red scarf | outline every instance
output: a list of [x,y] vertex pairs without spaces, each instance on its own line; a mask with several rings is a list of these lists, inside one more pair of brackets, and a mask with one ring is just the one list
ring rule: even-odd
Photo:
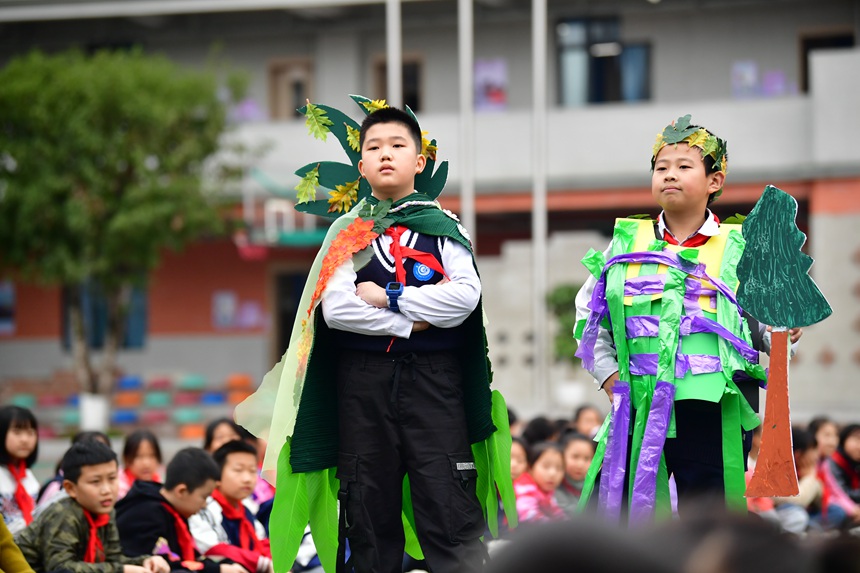
[[[125,475],[129,488],[139,479],[131,472],[130,468],[125,468],[123,471]],[[154,473],[151,481],[161,483],[160,476],[156,473]]]
[[15,500],[25,521],[28,525],[33,521],[32,514],[35,504],[33,499],[26,489],[23,482],[26,476],[27,468],[25,460],[20,460],[7,465],[10,473],[16,482],[16,489],[14,495]]
[[87,563],[105,562],[105,556],[102,542],[98,535],[98,529],[109,524],[110,520],[110,513],[99,514],[94,518],[89,511],[84,510],[85,517],[89,526],[89,534],[87,546],[84,554],[83,561]]
[[397,282],[405,285],[406,281],[406,271],[403,263],[405,258],[411,258],[416,261],[425,265],[433,270],[438,272],[444,276],[447,276],[440,262],[431,254],[420,251],[404,246],[400,245],[400,237],[407,228],[396,225],[386,229],[385,234],[392,238],[392,242],[390,248],[390,253],[393,255],[395,264],[395,274]]
[[841,452],[837,450],[832,454],[832,458],[839,467],[846,472],[847,477],[850,479],[850,486],[852,490],[860,488],[860,474],[852,462],[847,459]]
[[224,518],[233,521],[239,521],[240,548],[248,550],[259,550],[260,543],[257,537],[254,525],[248,518],[243,504],[239,502],[238,507],[232,505],[220,491],[216,489],[212,494],[213,499],[219,504],[222,509]]
[[[678,245],[680,244],[685,247],[696,247],[704,245],[711,237],[697,232],[695,235],[680,243],[678,241],[666,227],[663,238],[668,244],[674,245]],[[717,223],[720,222],[718,217],[712,214]]]
[[179,552],[183,561],[196,561],[195,542],[193,537],[189,531],[187,522],[168,502],[162,502],[162,506],[173,516],[175,523],[175,528],[177,536],[177,540],[179,545]]

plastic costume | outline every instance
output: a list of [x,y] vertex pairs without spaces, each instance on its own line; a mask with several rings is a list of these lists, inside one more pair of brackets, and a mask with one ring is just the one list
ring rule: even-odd
[[[721,232],[699,247],[684,248],[656,239],[652,220],[618,219],[615,226],[609,260],[592,249],[582,261],[597,280],[589,305],[589,316],[577,324],[576,338],[581,340],[576,354],[588,371],[594,369],[594,349],[600,327],[610,330],[617,355],[619,382],[615,383],[611,412],[595,438],[600,442],[586,479],[579,506],[583,510],[594,492],[597,475],[601,472],[597,511],[612,522],[620,520],[626,478],[630,524],[642,523],[671,514],[667,468],[663,450],[667,438],[675,438],[674,401],[690,399],[719,403],[722,416],[722,453],[726,502],[731,508],[746,508],[741,427],[749,431],[760,422],[735,382],[743,378],[765,380],[765,371],[758,363],[758,351],[753,349],[749,329],[734,295],[738,287],[736,268],[745,245],[739,225],[721,224]],[[652,168],[662,146],[683,142],[698,148],[725,172],[725,142],[699,127],[690,127],[688,115],[664,130],[655,144]]]
[[[332,572],[343,555],[338,556],[338,495],[341,483],[336,476],[338,457],[338,432],[336,376],[339,349],[319,310],[320,298],[330,277],[338,267],[351,259],[357,272],[372,259],[371,242],[391,226],[408,219],[408,227],[418,233],[455,240],[472,252],[468,236],[454,215],[441,209],[435,199],[443,188],[447,175],[447,162],[442,162],[434,174],[436,142],[423,140],[422,152],[427,159],[425,170],[415,178],[416,193],[395,203],[372,198],[367,180],[359,177],[359,124],[341,112],[327,106],[310,104],[299,110],[306,115],[310,132],[322,140],[330,133],[335,135],[350,159],[350,164],[327,162],[309,164],[296,172],[301,178],[297,210],[335,218],[308,275],[288,349],[278,364],[265,376],[259,390],[236,408],[235,421],[268,442],[262,475],[277,487],[270,523],[271,546],[276,572],[291,568],[308,523],[324,570]],[[510,471],[511,440],[505,402],[498,391],[490,391],[491,378],[481,302],[462,325],[466,341],[461,352],[468,431],[477,472],[477,496],[491,532],[497,533],[499,493],[509,520],[515,520],[516,510]],[[407,476],[403,484],[403,522],[407,553],[418,559],[424,558],[416,536]],[[386,105],[383,101],[350,96],[367,115]],[[330,199],[313,200],[317,185],[331,190]]]

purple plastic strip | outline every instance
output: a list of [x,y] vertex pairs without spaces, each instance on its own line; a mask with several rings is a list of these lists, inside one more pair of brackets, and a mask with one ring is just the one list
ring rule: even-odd
[[658,381],[656,385],[639,456],[631,498],[630,515],[629,521],[632,526],[650,523],[656,506],[656,495],[657,477],[670,419],[675,391],[675,385],[665,381]]
[[[679,329],[681,337],[699,333],[713,333],[728,341],[746,360],[752,363],[758,363],[759,353],[746,342],[715,321],[704,317],[694,317],[682,316]],[[659,316],[636,316],[625,319],[627,339],[643,337],[657,337],[659,329]]]
[[[706,355],[692,355],[676,353],[675,378],[684,378],[689,370],[693,375],[697,375],[718,372],[722,372],[722,365],[718,356]],[[635,375],[657,375],[658,354],[630,354],[630,374]]]
[[628,253],[612,257],[606,264],[595,286],[589,306],[590,312],[588,316],[581,340],[575,355],[582,360],[583,366],[586,370],[594,370],[594,356],[593,351],[598,337],[599,325],[608,312],[608,305],[605,298],[606,290],[606,273],[613,265],[622,263],[633,264],[654,264],[670,266],[681,270],[699,279],[707,280],[737,308],[740,318],[742,311],[738,304],[733,291],[720,280],[710,277],[702,264],[694,265],[682,259],[676,254],[670,251],[648,251],[642,252]]
[[630,389],[627,383],[618,381],[613,388],[612,418],[607,438],[607,444],[601,472],[601,479],[598,506],[598,513],[611,523],[617,524],[620,518],[624,486],[626,478],[628,436],[630,419]]
[[693,317],[699,317],[703,316],[703,312],[699,303],[699,296],[697,286],[701,285],[700,281],[689,277],[685,279],[685,285],[686,289],[684,297],[684,306],[686,316]]
[[[644,276],[633,277],[625,281],[624,296],[654,295],[662,293],[665,287],[666,275],[648,275]],[[706,287],[702,282],[696,279],[688,278],[686,285],[687,289],[687,293],[695,294],[697,297],[702,296],[707,296],[712,299],[711,306],[715,306],[716,295],[717,291],[715,289]]]

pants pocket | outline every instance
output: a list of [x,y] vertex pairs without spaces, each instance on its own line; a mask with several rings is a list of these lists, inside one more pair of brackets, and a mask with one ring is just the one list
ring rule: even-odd
[[471,452],[448,454],[451,470],[452,481],[450,489],[449,518],[448,538],[452,542],[462,542],[479,538],[484,533],[484,526],[483,511],[476,495],[476,485],[478,474]]

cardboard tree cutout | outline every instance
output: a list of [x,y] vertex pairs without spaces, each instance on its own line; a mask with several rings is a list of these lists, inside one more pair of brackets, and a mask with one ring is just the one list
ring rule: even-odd
[[789,329],[811,325],[828,317],[833,311],[808,273],[814,260],[800,250],[807,238],[796,226],[797,203],[793,197],[773,186],[767,186],[762,196],[743,223],[743,231],[746,247],[738,265],[739,288],[737,298],[741,307],[763,324],[772,325],[771,352],[766,407],[761,446],[754,474],[747,488],[747,497],[794,496],[799,492],[793,453],[788,392]]

